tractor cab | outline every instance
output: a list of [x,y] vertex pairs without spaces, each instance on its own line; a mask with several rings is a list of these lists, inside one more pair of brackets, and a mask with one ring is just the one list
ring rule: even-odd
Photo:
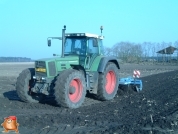
[[70,34],[66,34],[65,37],[64,51],[64,55],[76,54],[80,55],[95,54],[93,53],[98,54],[102,54],[103,52],[103,47],[102,42],[103,36],[99,36],[94,34],[84,33],[74,33]]
[[93,61],[97,56],[102,55],[103,55],[103,44],[102,42],[103,36],[99,36],[94,34],[84,33],[68,33],[70,34],[65,34],[64,52],[64,56],[71,56],[71,55],[75,56],[75,55],[79,56],[79,64],[83,66],[85,68],[89,68],[91,63],[93,63],[90,61]]
[[[97,56],[101,56],[104,55],[104,49],[102,41],[104,38],[104,36],[100,36],[95,34],[85,33],[65,33],[66,27],[65,25],[63,30],[62,28],[62,37],[49,37],[47,38],[48,46],[51,46],[51,40],[53,39],[57,39],[62,40],[62,51],[61,58],[73,57],[78,57],[79,61],[79,64],[85,68],[85,69],[89,69],[91,66],[94,60]],[[101,25],[100,30],[101,28],[101,34],[102,34],[103,27]]]

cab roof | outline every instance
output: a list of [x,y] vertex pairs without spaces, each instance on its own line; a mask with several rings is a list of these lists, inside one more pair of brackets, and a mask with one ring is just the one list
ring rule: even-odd
[[83,36],[96,38],[103,39],[104,37],[105,36],[100,36],[95,34],[87,33],[66,33],[65,36],[67,37],[69,37],[72,36],[70,37],[75,36]]

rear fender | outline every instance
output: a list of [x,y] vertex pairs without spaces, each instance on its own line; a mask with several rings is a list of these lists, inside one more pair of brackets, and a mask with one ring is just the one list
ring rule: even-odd
[[108,56],[110,57],[103,57],[100,61],[98,68],[98,72],[103,73],[106,66],[108,62],[114,62],[112,63],[116,64],[117,68],[120,69],[119,63],[118,62],[117,57],[113,56]]

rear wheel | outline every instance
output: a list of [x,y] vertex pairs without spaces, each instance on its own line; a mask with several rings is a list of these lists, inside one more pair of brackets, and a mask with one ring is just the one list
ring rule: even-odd
[[82,72],[72,69],[68,69],[70,70],[66,70],[59,75],[56,80],[54,89],[55,93],[55,99],[59,105],[63,106],[64,107],[73,108],[77,108],[81,106],[85,99],[86,91],[86,85],[85,78]]
[[19,97],[22,101],[27,102],[32,102],[36,103],[42,101],[44,99],[44,95],[43,94],[39,94],[32,92],[31,93],[31,88],[34,86],[33,75],[35,75],[35,71],[34,68],[30,68],[23,70],[19,75],[17,79],[16,86],[16,90]]
[[99,74],[98,84],[98,88],[97,95],[99,99],[104,100],[110,100],[114,98],[117,92],[118,88],[118,84],[119,84],[118,82],[119,78],[118,73],[118,69],[114,63],[108,63],[106,66],[105,70],[104,72]]

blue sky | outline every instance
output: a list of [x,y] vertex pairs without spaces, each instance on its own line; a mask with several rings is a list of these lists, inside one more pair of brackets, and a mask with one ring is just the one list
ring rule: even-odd
[[65,0],[67,1],[61,0],[0,0],[0,56],[5,56],[28,57],[34,59],[52,57],[52,53],[61,54],[61,41],[53,41],[50,49],[47,45],[46,37],[55,36],[61,36],[61,30],[64,24],[67,26],[66,32],[87,32],[96,34],[100,34],[100,27],[102,24],[104,28],[103,33],[105,37],[104,42],[105,47],[111,47],[118,42],[123,41],[128,41],[137,43],[148,42],[174,42],[178,40],[178,0],[111,0],[113,1],[105,0]]

